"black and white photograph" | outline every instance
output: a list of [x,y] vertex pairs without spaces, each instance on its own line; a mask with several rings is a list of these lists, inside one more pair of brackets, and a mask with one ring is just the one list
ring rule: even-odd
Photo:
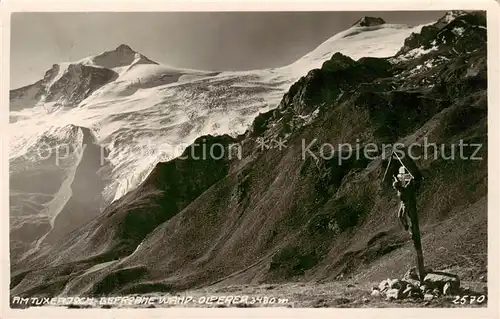
[[486,308],[495,301],[488,297],[488,281],[493,270],[488,268],[488,59],[499,59],[488,55],[488,27],[487,10],[349,11],[17,12],[10,15],[9,103],[8,108],[8,213],[9,307],[20,312],[35,308],[75,309],[216,308]]

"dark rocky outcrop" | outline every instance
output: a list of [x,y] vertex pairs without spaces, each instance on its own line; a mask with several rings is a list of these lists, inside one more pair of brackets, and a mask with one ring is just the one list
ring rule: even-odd
[[117,78],[117,73],[108,69],[78,64],[71,64],[60,78],[51,85],[45,95],[45,102],[56,102],[60,101],[64,105],[76,105],[87,97],[93,92],[107,83]]
[[364,78],[363,82],[369,83],[378,78],[383,78],[389,76],[391,67],[390,63],[382,59],[368,58],[363,58],[356,62],[350,58],[339,53],[335,53],[330,60],[324,62],[321,68],[310,71],[306,76],[301,78],[291,86],[290,90],[286,93],[278,108],[279,112],[291,108],[293,113],[299,115],[305,115],[309,114],[322,103],[329,102],[333,104],[339,97],[339,95],[346,91],[354,91],[360,84],[360,78]]
[[413,49],[421,48],[425,50],[434,47],[441,46],[454,49],[447,53],[453,53],[457,54],[472,50],[479,43],[484,43],[486,40],[486,12],[476,12],[467,14],[458,12],[450,22],[446,22],[444,18],[439,20],[434,24],[423,27],[420,33],[414,33],[404,41],[404,45],[396,56],[406,53]]
[[40,81],[34,84],[11,91],[10,96],[10,110],[15,111],[36,106],[39,103],[53,103],[55,108],[63,106],[72,107],[76,106],[95,91],[101,87],[117,78],[118,74],[112,70],[100,67],[96,67],[77,63],[68,65],[66,69],[60,70],[62,66],[58,64],[53,65],[51,69],[46,72],[44,78]]
[[376,17],[369,17],[365,16],[356,22],[353,26],[368,27],[381,25],[386,23],[382,18]]

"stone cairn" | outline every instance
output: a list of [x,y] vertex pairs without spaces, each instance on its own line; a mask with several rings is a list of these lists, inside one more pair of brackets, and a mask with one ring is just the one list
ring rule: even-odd
[[460,280],[458,276],[453,274],[438,271],[426,270],[426,275],[422,284],[418,279],[416,268],[412,268],[406,272],[402,279],[387,279],[382,281],[378,287],[373,287],[371,294],[374,297],[384,297],[388,300],[415,299],[422,299],[425,301],[429,301],[437,297],[454,295],[460,293]]

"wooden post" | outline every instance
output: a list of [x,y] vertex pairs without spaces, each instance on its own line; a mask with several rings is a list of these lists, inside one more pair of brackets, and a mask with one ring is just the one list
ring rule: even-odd
[[417,268],[419,275],[419,280],[422,285],[426,274],[424,264],[423,253],[422,249],[420,232],[419,227],[419,223],[418,216],[416,211],[416,207],[412,207],[409,216],[411,220],[411,230],[414,247],[416,251],[416,256]]
[[411,176],[414,184],[409,186],[412,188],[412,197],[409,204],[407,202],[407,216],[410,220],[411,224],[411,230],[412,238],[416,254],[417,269],[420,282],[423,283],[426,275],[421,241],[421,236],[419,226],[419,220],[416,207],[416,189],[418,184],[422,181],[423,177],[416,164],[408,156],[404,159],[397,154],[397,152],[393,151],[390,158],[383,177],[383,183],[387,183],[390,175],[395,171],[396,159],[406,170]]

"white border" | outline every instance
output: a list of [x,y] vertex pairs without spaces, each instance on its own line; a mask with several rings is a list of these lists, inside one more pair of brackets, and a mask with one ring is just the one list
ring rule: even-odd
[[[498,230],[499,222],[498,213],[495,208],[500,207],[499,196],[495,196],[500,178],[498,166],[493,160],[499,152],[494,148],[500,139],[500,125],[495,127],[494,123],[498,122],[499,91],[499,25],[500,7],[498,3],[492,0],[453,1],[449,0],[430,1],[374,0],[370,1],[350,0],[316,2],[304,0],[300,1],[248,1],[243,2],[227,1],[212,2],[208,1],[144,1],[111,0],[47,1],[42,0],[32,1],[0,1],[1,69],[0,73],[1,103],[0,147],[2,156],[0,175],[0,210],[3,214],[0,232],[2,236],[0,257],[2,269],[0,278],[1,318],[135,318],[139,317],[158,318],[170,317],[223,318],[250,318],[254,317],[271,318],[351,317],[356,318],[415,318],[419,317],[490,318],[500,318],[498,287],[499,259]],[[379,11],[402,10],[452,10],[487,10],[488,34],[488,143],[489,147],[488,174],[488,308],[417,309],[413,308],[357,308],[339,309],[329,308],[317,309],[295,308],[218,308],[214,309],[202,308],[130,309],[57,309],[31,308],[24,310],[10,309],[9,304],[9,216],[8,195],[9,191],[8,178],[8,127],[10,39],[10,13],[22,11],[68,12],[73,11],[95,12],[104,11],[278,11]]]

